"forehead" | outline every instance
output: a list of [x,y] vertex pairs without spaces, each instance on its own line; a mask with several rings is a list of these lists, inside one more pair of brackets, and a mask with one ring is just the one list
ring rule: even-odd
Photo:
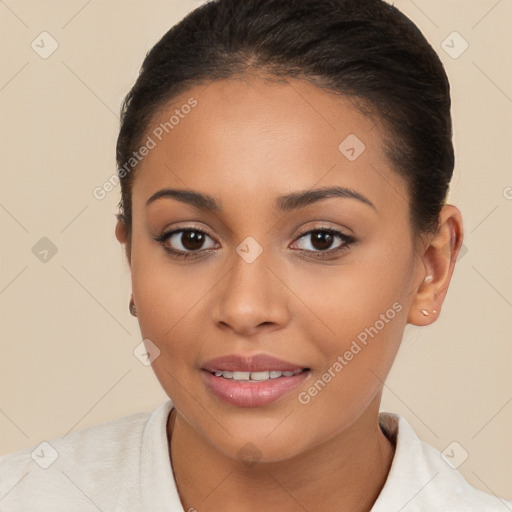
[[175,98],[156,113],[142,143],[151,139],[152,148],[138,166],[134,189],[134,203],[146,200],[161,188],[170,187],[200,191],[219,198],[223,205],[241,207],[255,201],[262,206],[270,198],[294,191],[336,185],[360,191],[378,207],[386,204],[399,192],[404,193],[404,183],[394,171],[385,155],[382,130],[371,118],[362,114],[348,97],[333,94],[304,81],[292,80],[282,83],[257,77],[216,81],[196,86]]

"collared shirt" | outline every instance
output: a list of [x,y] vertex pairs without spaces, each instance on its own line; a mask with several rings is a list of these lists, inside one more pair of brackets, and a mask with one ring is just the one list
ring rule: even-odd
[[[0,512],[136,512],[185,512],[181,504],[170,464],[166,426],[172,403],[168,400],[151,412],[137,413],[80,430],[50,441],[0,457]],[[470,485],[456,469],[452,468],[435,448],[420,440],[405,418],[386,412],[379,412],[379,423],[384,433],[396,446],[393,462],[385,484],[370,512],[512,512],[512,503],[478,490]]]

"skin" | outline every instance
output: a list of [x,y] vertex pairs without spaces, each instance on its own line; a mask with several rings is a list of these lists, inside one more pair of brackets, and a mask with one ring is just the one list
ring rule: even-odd
[[[378,413],[384,381],[396,356],[406,324],[425,325],[435,322],[445,297],[463,237],[461,212],[450,204],[442,208],[438,233],[422,237],[416,248],[410,220],[407,187],[385,156],[381,127],[359,112],[348,98],[340,97],[302,81],[274,82],[258,75],[197,86],[179,96],[157,114],[148,133],[193,96],[199,104],[140,162],[133,188],[133,224],[131,229],[118,221],[115,235],[126,248],[131,268],[134,301],[143,338],[150,339],[161,351],[153,363],[155,374],[177,409],[168,422],[173,467],[184,509],[237,511],[276,510],[369,511],[384,485],[394,454],[394,447],[378,427]],[[205,361],[225,354],[269,354],[311,369],[309,377],[299,389],[264,407],[244,408],[223,403],[204,385],[200,368]],[[371,326],[397,302],[402,308],[307,405],[299,402],[298,395],[322,377],[364,329]],[[354,198],[331,197],[283,214],[275,205],[278,195],[336,185],[356,191],[372,202],[374,208]],[[208,235],[196,258],[177,259],[153,238],[184,227],[205,229]],[[151,195],[164,188],[192,190],[213,196],[223,208],[217,212],[207,212],[175,199],[163,198],[145,206]],[[304,232],[328,226],[357,239],[336,254],[343,241],[335,236],[324,259],[310,256],[323,248]],[[355,134],[367,147],[355,161],[349,161],[337,147],[350,134]],[[264,252],[249,264],[235,250],[247,236],[254,237]],[[245,464],[238,452],[249,443],[257,462]],[[191,245],[177,235],[166,244],[185,252]]]

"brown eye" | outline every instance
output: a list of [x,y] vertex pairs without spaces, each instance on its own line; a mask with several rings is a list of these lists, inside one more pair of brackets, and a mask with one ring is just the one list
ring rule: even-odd
[[297,244],[299,249],[304,252],[309,253],[315,256],[331,255],[348,248],[351,243],[355,242],[356,239],[332,228],[317,228],[302,234],[299,238]]
[[210,249],[215,247],[215,241],[205,232],[199,229],[195,228],[193,229],[181,229],[166,233],[156,239],[164,248],[168,252],[176,256],[186,257],[202,252],[206,249]]

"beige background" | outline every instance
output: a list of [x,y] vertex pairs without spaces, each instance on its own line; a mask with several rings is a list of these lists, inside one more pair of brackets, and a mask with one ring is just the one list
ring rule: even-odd
[[[129,270],[113,232],[119,188],[99,202],[91,193],[115,172],[114,152],[120,102],[133,83],[144,55],[166,30],[200,2],[180,0],[153,1],[89,0],[43,1],[6,0],[0,3],[0,42],[2,65],[0,72],[1,158],[2,185],[0,191],[1,266],[0,281],[1,333],[0,382],[0,455],[65,433],[140,410],[151,410],[167,398],[149,367],[143,366],[132,354],[140,339],[137,322],[127,311],[130,288]],[[512,181],[510,143],[512,132],[512,75],[510,70],[512,2],[508,0],[400,0],[394,4],[412,18],[440,54],[452,84],[454,125],[457,162],[450,200],[461,209],[465,220],[467,252],[460,258],[442,314],[436,324],[422,329],[408,326],[405,340],[386,386],[383,407],[404,415],[422,438],[442,451],[455,440],[454,456],[470,455],[459,469],[474,486],[512,499],[512,346],[510,333],[512,326]],[[46,30],[60,45],[48,59],[41,58],[30,46]],[[43,236],[49,238],[59,251],[44,263],[31,250]],[[440,46],[445,39],[453,52],[459,52],[464,42],[451,34],[456,30],[470,46],[455,59]]]

